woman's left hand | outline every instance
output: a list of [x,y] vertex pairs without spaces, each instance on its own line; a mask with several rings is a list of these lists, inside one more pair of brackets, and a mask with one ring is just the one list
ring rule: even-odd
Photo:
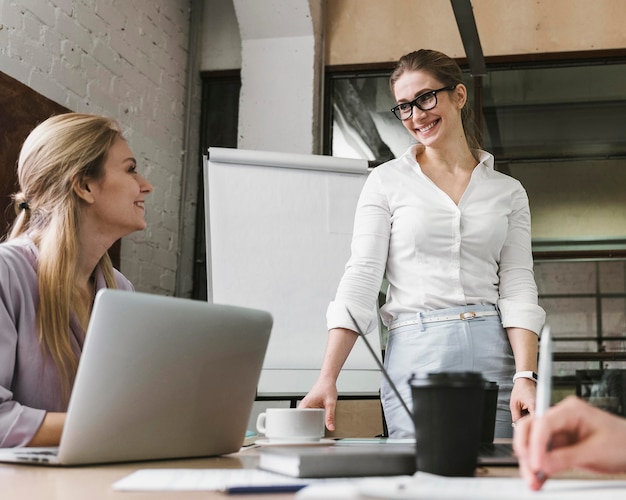
[[528,414],[534,414],[535,410],[536,392],[536,383],[530,379],[522,378],[518,378],[514,383],[511,393],[510,406],[513,423]]

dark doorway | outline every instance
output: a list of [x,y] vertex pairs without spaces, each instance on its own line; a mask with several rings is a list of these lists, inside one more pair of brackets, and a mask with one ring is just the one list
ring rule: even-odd
[[[239,98],[241,83],[240,70],[208,72],[202,74],[202,102],[200,136],[201,157],[207,153],[209,147],[222,147],[237,148],[237,141],[239,106]],[[207,300],[206,246],[205,223],[204,190],[203,170],[201,167],[198,182],[195,247],[194,252],[194,270],[192,295],[193,299]]]

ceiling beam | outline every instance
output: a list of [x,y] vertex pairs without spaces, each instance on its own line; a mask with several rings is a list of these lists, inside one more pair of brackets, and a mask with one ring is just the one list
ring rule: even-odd
[[470,0],[451,0],[453,10],[460,34],[472,76],[487,76],[486,66],[478,33],[472,6]]

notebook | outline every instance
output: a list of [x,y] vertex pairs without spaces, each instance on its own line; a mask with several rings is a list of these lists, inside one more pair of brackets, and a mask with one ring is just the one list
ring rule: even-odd
[[497,441],[493,443],[481,443],[477,462],[481,466],[494,466],[498,465],[507,466],[518,466],[518,460],[513,450],[512,443],[504,440],[500,442]]
[[[480,444],[478,453],[477,462],[477,466],[518,466],[518,460],[514,453],[512,443],[512,439],[502,438],[497,438],[492,442],[485,442]],[[374,444],[410,444],[415,447],[415,438],[409,438],[401,439],[380,437],[381,438],[345,438],[337,440],[337,445]]]
[[410,475],[414,473],[416,465],[415,454],[415,446],[411,444],[391,444],[387,443],[369,444],[341,444],[322,446],[282,446],[259,448],[259,469],[299,478],[363,477],[367,476]]
[[268,312],[226,305],[217,305],[195,300],[108,289],[97,292],[79,367],[68,407],[67,418],[60,444],[57,448],[16,448],[0,449],[0,462],[15,462],[54,465],[71,465],[151,460],[220,455],[237,451],[243,443],[272,326],[272,317]]

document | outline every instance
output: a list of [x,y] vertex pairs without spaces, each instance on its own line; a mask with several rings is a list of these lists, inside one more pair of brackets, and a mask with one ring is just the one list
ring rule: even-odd
[[584,479],[579,480],[561,479],[550,479],[539,492],[529,490],[521,478],[464,478],[438,476],[419,472],[412,477],[365,479],[348,483],[337,481],[311,484],[296,494],[297,500],[326,500],[330,498],[337,500],[365,500],[369,499],[410,500],[429,499],[436,498],[440,500],[536,500],[540,499],[557,500],[611,500],[618,498],[626,498],[626,480],[606,480]]
[[282,475],[256,469],[140,469],[113,484],[113,489],[119,491],[205,491],[212,490],[227,491],[232,488],[253,486],[257,487],[265,486],[305,485],[309,482],[286,477]]
[[[355,478],[329,479],[303,479],[291,478],[284,475],[258,469],[141,469],[132,473],[113,484],[112,488],[117,491],[135,492],[140,491],[222,491],[228,493],[296,492],[313,484],[321,484],[328,483],[341,490],[351,493],[357,494],[353,486]],[[369,477],[370,480],[383,479],[380,477]],[[398,475],[393,479],[401,479]]]

